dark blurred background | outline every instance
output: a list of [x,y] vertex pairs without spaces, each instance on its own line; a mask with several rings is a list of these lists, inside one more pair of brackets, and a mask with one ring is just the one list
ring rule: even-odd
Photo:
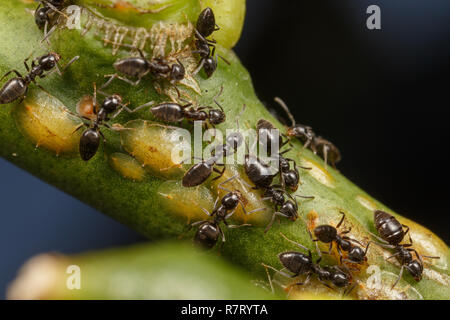
[[[449,105],[448,80],[450,76],[450,2],[446,0],[347,1],[325,0],[249,0],[245,27],[236,51],[252,75],[257,94],[269,107],[277,108],[272,98],[279,95],[288,103],[298,122],[310,125],[321,135],[333,141],[343,153],[343,161],[337,166],[345,175],[370,194],[396,211],[427,226],[449,243],[449,212],[445,198],[448,192],[449,174],[445,166],[448,134],[447,115],[444,111]],[[23,171],[0,159],[0,198],[2,203],[0,227],[0,298],[4,298],[5,288],[15,275],[19,267],[30,257],[38,253],[52,251],[71,253],[133,243],[144,239],[132,231]],[[374,4],[381,8],[381,30],[368,30],[366,26],[366,8]]]

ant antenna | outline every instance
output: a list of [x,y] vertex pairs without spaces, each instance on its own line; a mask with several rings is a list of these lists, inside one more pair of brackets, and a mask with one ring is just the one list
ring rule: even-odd
[[295,126],[296,122],[295,119],[284,101],[280,98],[279,97],[275,97],[274,100],[276,102],[280,105],[287,114],[292,123],[292,126]]

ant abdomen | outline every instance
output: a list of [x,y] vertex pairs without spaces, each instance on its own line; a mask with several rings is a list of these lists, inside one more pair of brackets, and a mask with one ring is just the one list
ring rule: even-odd
[[80,139],[79,149],[81,158],[85,161],[87,161],[91,159],[96,153],[99,147],[101,138],[99,132],[93,128],[85,131],[82,135]]
[[330,225],[320,225],[314,229],[314,234],[318,240],[325,243],[329,243],[337,239],[337,232],[336,228]]
[[27,84],[23,78],[10,78],[4,85],[0,90],[0,104],[6,104],[10,103],[14,101],[19,97],[24,96],[27,92],[28,88]]
[[198,229],[194,237],[194,243],[206,249],[210,249],[215,246],[217,242],[220,235],[220,231],[217,226],[212,223],[203,223]]

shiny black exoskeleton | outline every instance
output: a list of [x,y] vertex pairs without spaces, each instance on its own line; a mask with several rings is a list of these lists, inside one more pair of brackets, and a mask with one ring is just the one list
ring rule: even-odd
[[[182,63],[177,58],[177,62],[171,64],[163,58],[158,57],[151,60],[147,59],[139,48],[130,45],[113,43],[114,44],[138,50],[139,56],[119,59],[113,64],[114,69],[128,77],[137,78],[134,82],[127,78],[119,76],[118,74],[108,75],[109,79],[103,86],[105,88],[116,78],[128,83],[134,86],[138,85],[143,77],[150,73],[156,78],[161,78],[166,79],[172,84],[183,79],[185,76],[185,69]],[[112,42],[105,39],[104,42]]]
[[[439,257],[433,256],[421,255],[412,247],[413,243],[410,235],[409,238],[409,243],[405,244],[400,244],[404,237],[409,231],[409,227],[400,223],[395,217],[381,210],[374,210],[374,221],[375,227],[382,238],[380,238],[374,235],[381,243],[375,242],[374,243],[382,247],[392,249],[394,250],[394,254],[386,259],[387,260],[395,257],[401,265],[401,267],[398,278],[392,286],[393,289],[402,277],[403,269],[407,269],[416,281],[420,281],[422,279],[423,267],[423,262],[422,257],[426,257],[432,259],[439,259]],[[414,253],[417,259],[413,258],[412,252]],[[406,227],[406,231],[402,230]]]
[[[278,159],[279,163],[278,167],[279,171],[281,184],[283,188],[287,188],[292,191],[297,191],[300,180],[298,168],[294,159],[286,158],[283,155],[291,150],[290,148],[280,152],[281,148],[287,144],[289,140],[283,140],[282,136],[277,128],[270,122],[264,119],[261,119],[257,122],[258,140],[260,147],[265,148],[266,154],[270,156]],[[310,169],[312,168],[303,167],[299,167],[303,169]],[[291,169],[291,161],[293,165],[293,169]],[[272,150],[273,146],[276,149]]]
[[281,98],[275,97],[274,99],[284,110],[288,116],[291,121],[291,125],[286,132],[289,137],[294,137],[300,140],[304,144],[304,148],[308,148],[313,141],[316,135],[312,128],[308,126],[300,124],[297,124],[295,119],[285,103]]
[[[404,237],[409,231],[409,227],[400,223],[396,218],[389,214],[385,212],[377,209],[374,213],[374,221],[375,227],[382,239],[392,245],[398,245],[402,241]],[[406,231],[402,230],[406,227]]]
[[[215,180],[221,177],[225,173],[225,168],[224,164],[220,164],[216,163],[219,159],[219,155],[217,155],[212,157],[194,165],[185,173],[182,179],[182,185],[185,187],[192,187],[197,186],[201,184],[207,180],[211,175],[214,171],[220,175],[212,179]],[[223,170],[221,171],[214,166],[223,166]]]
[[[214,109],[209,106],[204,106],[196,109],[193,107],[189,107],[193,104],[190,103],[183,105],[171,102],[165,102],[152,107],[150,109],[154,116],[164,121],[171,122],[175,122],[179,123],[185,119],[192,122],[197,121],[202,121],[206,124],[213,126],[223,123],[226,119],[225,113],[221,105],[217,101],[217,97],[221,95],[223,88],[223,86],[214,100],[219,109]],[[147,105],[146,104],[135,109],[136,111]],[[208,112],[204,110],[209,110]]]
[[[222,159],[223,156],[227,156],[235,152],[236,152],[237,148],[241,145],[243,140],[242,136],[238,134],[234,134],[227,137],[227,143],[222,145],[218,145],[212,152],[212,156],[208,159],[194,165],[185,173],[182,179],[182,185],[185,187],[192,187],[197,186],[201,184],[207,180],[211,175],[214,172],[218,173],[219,175],[211,180],[215,180],[219,178],[224,174],[225,170],[225,164],[217,162]],[[221,171],[214,166],[222,166],[223,170]]]
[[[16,70],[12,70],[6,73],[0,80],[1,81],[10,74],[14,72],[18,76],[8,80],[0,90],[0,104],[5,104],[10,103],[20,98],[23,100],[26,96],[30,83],[33,82],[39,87],[44,90],[40,85],[36,84],[36,78],[44,78],[49,74],[45,73],[56,68],[62,74],[59,70],[57,64],[61,57],[56,53],[50,53],[33,60],[31,64],[31,68],[27,65],[28,57],[24,62],[28,75],[23,76]],[[70,61],[63,70],[63,71],[79,57],[77,56]]]
[[[207,78],[211,77],[217,68],[217,58],[215,58],[215,54],[216,46],[215,48],[216,41],[207,39],[213,32],[219,30],[219,28],[215,22],[215,17],[213,12],[211,8],[207,7],[201,12],[197,21],[195,32],[195,41],[196,53],[198,53],[201,59],[198,68],[194,72],[195,75],[203,66]],[[231,64],[222,57],[221,57],[227,64]]]
[[194,242],[199,245],[207,249],[211,248],[216,244],[220,235],[222,238],[222,242],[225,242],[225,237],[220,225],[221,221],[229,228],[235,228],[245,226],[250,226],[249,224],[235,225],[229,225],[227,221],[234,213],[239,204],[242,206],[244,212],[248,214],[265,209],[263,208],[254,210],[247,213],[244,205],[242,201],[243,199],[241,192],[239,190],[231,191],[222,186],[238,176],[234,176],[219,184],[218,188],[228,192],[220,201],[220,205],[217,206],[219,198],[216,199],[213,212],[211,214],[204,209],[204,212],[213,218],[213,221],[207,220],[199,221],[192,224],[190,227],[200,225],[194,237]]
[[[265,189],[265,191],[262,200],[268,200],[275,204],[275,210],[270,221],[265,230],[265,234],[268,230],[269,231],[276,217],[278,216],[286,218],[292,221],[296,221],[298,217],[298,205],[297,200],[288,193],[279,185],[272,185]],[[303,196],[295,195],[298,197],[309,199],[315,199],[311,196]],[[284,199],[286,194],[290,199],[288,200]]]
[[88,129],[85,130],[80,138],[79,151],[82,160],[87,161],[91,159],[96,154],[102,138],[105,143],[106,140],[100,128],[102,125],[110,129],[112,129],[106,122],[116,117],[125,106],[122,102],[122,99],[120,95],[114,94],[105,98],[102,104],[98,108],[96,105],[96,89],[94,93],[93,111],[96,117],[92,120],[83,116],[78,116],[83,120],[90,121],[87,123],[82,123],[74,130],[76,131],[85,125]]
[[[338,234],[337,230],[341,225],[345,218],[345,213],[341,211],[342,217],[338,224],[334,227],[330,225],[321,225],[316,227],[313,232],[316,238],[312,241],[320,241],[324,243],[329,243],[329,249],[328,254],[332,254],[331,253],[333,242],[335,242],[337,246],[337,250],[340,256],[340,264],[344,261],[360,264],[367,260],[366,256],[369,246],[371,242],[369,241],[365,249],[361,248],[362,244],[360,242],[345,235],[349,233],[351,229],[342,232]],[[348,252],[348,259],[343,259],[342,251]],[[359,246],[354,245],[353,243],[357,243]]]
[[271,166],[265,163],[257,157],[251,154],[247,153],[244,160],[244,169],[246,174],[250,180],[255,186],[254,189],[262,188],[260,189],[265,189],[271,186],[274,178],[278,173],[278,172],[273,173]]
[[[314,263],[311,251],[303,245],[289,239],[282,234],[285,239],[306,251],[307,255],[303,253],[294,251],[283,252],[278,255],[279,260],[284,267],[293,274],[288,274],[273,267],[263,264],[266,269],[269,268],[286,277],[290,278],[294,278],[300,275],[306,275],[306,279],[302,282],[291,283],[288,288],[298,285],[303,285],[308,283],[311,276],[313,275],[317,275],[319,281],[330,289],[334,289],[325,282],[331,282],[336,288],[348,288],[352,281],[352,277],[349,271],[343,269],[337,266],[320,266],[321,256]],[[348,294],[353,288],[352,287],[344,293]],[[272,287],[271,277],[269,281]]]
[[265,149],[267,155],[271,157],[272,147],[276,148],[275,150],[279,151],[288,141],[283,142],[282,136],[277,128],[270,122],[264,119],[259,119],[256,126],[258,134],[258,141],[261,147]]
[[296,123],[295,119],[285,103],[280,98],[276,97],[275,100],[285,111],[291,121],[291,125],[286,132],[289,137],[294,137],[300,140],[303,144],[303,148],[310,148],[313,152],[323,158],[326,164],[329,163],[335,168],[336,163],[338,163],[342,158],[341,154],[338,148],[331,142],[321,137],[316,135],[312,128],[308,126]]
[[64,8],[66,0],[40,0],[37,8],[36,8],[34,16],[36,25],[41,29],[45,27],[46,24],[51,25],[56,18],[56,15]]

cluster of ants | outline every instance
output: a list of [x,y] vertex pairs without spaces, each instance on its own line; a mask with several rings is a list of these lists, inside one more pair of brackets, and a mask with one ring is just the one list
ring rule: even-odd
[[[374,210],[374,225],[379,235],[371,234],[377,241],[369,241],[365,246],[359,241],[348,236],[350,229],[341,232],[337,232],[345,217],[345,213],[341,211],[342,217],[336,227],[329,225],[319,225],[313,229],[315,240],[310,233],[311,239],[315,242],[318,255],[317,259],[314,263],[311,250],[297,242],[288,239],[285,235],[281,234],[288,241],[304,250],[307,254],[295,251],[281,252],[278,257],[284,269],[280,270],[262,263],[268,273],[268,268],[287,278],[295,278],[299,276],[306,276],[305,281],[290,283],[285,289],[290,291],[294,286],[307,284],[312,275],[316,275],[319,281],[327,287],[333,289],[328,283],[329,282],[336,288],[345,288],[344,295],[349,294],[357,284],[353,277],[351,269],[345,263],[360,265],[366,262],[369,245],[373,243],[385,248],[393,250],[393,254],[385,260],[396,258],[400,265],[400,271],[398,277],[391,287],[392,290],[398,283],[402,277],[404,269],[408,270],[416,282],[422,279],[424,263],[422,257],[433,259],[439,259],[439,257],[433,256],[421,255],[412,247],[413,243],[409,234],[409,243],[400,244],[409,232],[409,227],[400,223],[395,217],[386,212],[379,210]],[[331,254],[334,243],[340,258],[338,266],[323,266],[319,264],[322,259],[322,253]],[[318,241],[329,245],[328,252],[320,251],[317,245]],[[272,291],[274,291],[272,277],[268,274],[268,278]],[[286,268],[291,274],[284,272]]]
[[[132,113],[151,105],[150,111],[159,120],[174,123],[200,121],[213,127],[226,121],[226,114],[216,98],[223,92],[223,86],[214,101],[218,108],[208,106],[195,108],[191,103],[181,104],[173,102],[164,102],[153,106],[153,100],[131,110],[118,94],[110,95],[102,92],[114,79],[118,79],[136,87],[146,75],[151,74],[154,78],[166,80],[176,88],[176,83],[184,79],[186,71],[180,60],[170,63],[163,57],[147,59],[140,49],[128,45],[120,44],[138,50],[139,56],[119,59],[112,65],[116,71],[98,91],[94,83],[93,102],[77,105],[78,117],[84,121],[74,131],[87,126],[80,139],[79,150],[82,159],[87,162],[97,153],[101,140],[106,141],[101,131],[101,125],[117,131],[107,122],[125,110]],[[291,278],[306,274],[306,280],[292,285],[306,284],[314,273],[322,283],[329,287],[328,282],[339,288],[350,286],[353,276],[345,263],[360,264],[365,262],[370,240],[364,248],[360,241],[348,237],[349,230],[338,233],[338,229],[344,221],[345,213],[336,227],[325,225],[317,226],[313,232],[318,242],[330,243],[329,255],[335,242],[340,258],[340,266],[320,266],[322,252],[314,263],[311,251],[302,245],[284,237],[309,253],[285,252],[278,255],[282,265],[294,275],[289,275],[270,266],[263,265]],[[311,169],[298,166],[294,160],[284,156],[291,148],[277,152],[278,167],[275,174],[269,165],[251,153],[247,145],[244,167],[245,173],[255,189],[260,189],[263,193],[262,200],[274,203],[275,211],[264,232],[268,232],[277,216],[294,221],[298,218],[298,204],[295,197],[315,199],[311,196],[292,196],[289,192],[297,191],[300,180],[299,169]],[[280,135],[274,125],[267,120],[261,119],[257,122],[258,143],[269,152],[273,145],[278,144],[281,148],[289,144],[292,138],[299,138],[305,148],[309,148],[333,166],[342,158],[339,150],[329,141],[315,134],[311,127],[297,124],[285,103],[279,98],[275,98],[292,122],[287,131],[287,136]],[[239,190],[230,190],[223,186],[238,177],[234,176],[218,184],[218,188],[227,192],[221,199],[217,198],[212,212],[203,211],[213,219],[195,222],[189,225],[198,227],[194,237],[196,243],[207,248],[214,248],[220,236],[225,243],[225,236],[219,224],[223,223],[230,229],[249,225],[231,225],[227,222],[240,204],[245,214],[249,214],[267,209],[261,208],[246,212],[243,195]],[[400,244],[409,228],[399,223],[393,216],[381,211],[375,211],[375,226],[381,236],[379,245],[394,250],[394,255],[401,264],[400,274],[393,287],[398,283],[405,268],[409,271],[418,282],[421,278],[423,269],[422,257],[412,247],[412,240],[407,244]],[[8,80],[0,89],[0,105],[24,99],[32,82],[45,91],[36,81],[56,71],[61,74],[80,57],[75,57],[61,70],[58,64],[61,58],[59,54],[51,52],[31,61],[31,68],[27,63],[30,57],[23,61],[28,73],[23,77],[16,69],[5,74],[0,81],[13,72],[18,76]],[[218,162],[221,157],[232,155],[244,142],[237,119],[237,131],[227,137],[224,144],[215,147],[210,158],[194,165],[183,175],[182,182],[183,187],[195,187],[205,182],[214,172],[218,174],[213,180],[220,178],[225,173],[225,165]],[[212,8],[206,8],[199,15],[194,32],[194,53],[198,54],[200,60],[194,74],[203,69],[207,77],[211,77],[217,68],[216,41],[208,38],[218,29]],[[65,0],[41,0],[34,17],[37,26],[45,31],[45,40],[54,30],[66,4]],[[106,97],[101,104],[97,105],[97,92]],[[278,175],[279,183],[273,183]],[[221,171],[216,166],[224,166]]]

